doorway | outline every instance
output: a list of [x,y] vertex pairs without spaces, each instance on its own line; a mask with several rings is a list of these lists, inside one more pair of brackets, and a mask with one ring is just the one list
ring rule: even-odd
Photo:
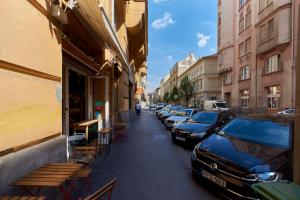
[[88,105],[89,97],[88,93],[90,85],[88,82],[88,73],[70,62],[64,60],[63,69],[63,100],[62,104],[63,110],[62,114],[63,124],[63,134],[68,136],[73,135],[72,124],[78,122],[86,120],[88,117],[88,109],[89,111]]

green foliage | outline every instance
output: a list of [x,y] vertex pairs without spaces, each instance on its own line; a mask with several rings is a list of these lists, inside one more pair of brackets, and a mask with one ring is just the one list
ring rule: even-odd
[[188,76],[185,76],[182,80],[180,84],[180,96],[185,99],[186,106],[188,106],[188,102],[191,97],[192,97],[194,88],[192,83],[189,79]]
[[175,102],[179,99],[179,91],[177,87],[175,86],[172,91],[170,95],[170,101]]
[[166,92],[163,97],[163,99],[167,104],[170,100],[170,97],[169,92]]

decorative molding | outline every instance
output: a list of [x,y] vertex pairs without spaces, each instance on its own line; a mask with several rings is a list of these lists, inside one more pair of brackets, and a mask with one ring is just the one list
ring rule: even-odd
[[25,144],[21,145],[11,148],[1,151],[0,152],[0,157],[7,155],[11,153],[13,153],[17,152],[26,148],[32,147],[34,146],[50,140],[60,136],[62,135],[61,133],[57,133],[57,134],[52,135],[41,139],[29,142]]
[[25,67],[21,66],[8,62],[0,60],[0,69],[3,69],[19,73],[29,75],[35,77],[36,77],[53,81],[60,82],[61,82],[61,77],[56,76],[42,72]]

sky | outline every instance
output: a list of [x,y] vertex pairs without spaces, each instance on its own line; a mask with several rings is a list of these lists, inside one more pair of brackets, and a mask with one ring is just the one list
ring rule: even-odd
[[148,55],[148,85],[147,87],[149,92],[153,92],[158,87],[160,82],[164,76],[169,73],[171,67],[178,61],[183,59],[191,52],[195,53],[197,58],[215,53],[217,48],[217,0],[149,0],[148,9],[149,26],[148,29],[148,44],[149,48]]

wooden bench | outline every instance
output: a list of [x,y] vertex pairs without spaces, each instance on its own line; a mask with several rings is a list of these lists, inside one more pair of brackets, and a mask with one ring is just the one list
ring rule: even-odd
[[111,200],[111,195],[116,184],[117,180],[117,178],[115,178],[113,179],[101,188],[91,195],[83,199],[84,200],[98,200],[106,195],[108,196],[108,200]]

